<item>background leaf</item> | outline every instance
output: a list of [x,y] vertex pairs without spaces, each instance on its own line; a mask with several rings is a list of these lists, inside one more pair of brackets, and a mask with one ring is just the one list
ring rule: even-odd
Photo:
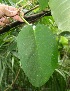
[[50,0],[39,0],[39,3],[42,10],[46,8],[48,5],[48,1]]
[[52,15],[59,29],[63,31],[70,31],[70,12],[69,14],[70,10],[70,0],[49,0],[49,4],[51,9]]
[[37,87],[38,87],[42,85],[48,81],[54,70],[57,66],[57,45],[54,35],[52,33],[46,26],[42,25],[37,25],[34,31],[32,27],[33,26],[27,26],[23,28],[22,29],[19,34],[17,38],[17,42],[18,50],[22,67],[26,75],[28,76],[29,80],[32,84],[33,85]]

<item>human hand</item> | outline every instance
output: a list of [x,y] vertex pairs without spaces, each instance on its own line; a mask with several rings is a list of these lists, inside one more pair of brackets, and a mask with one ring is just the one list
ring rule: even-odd
[[[0,25],[3,26],[10,23],[9,19],[10,17],[14,19],[15,20],[22,22],[23,22],[23,21],[19,15],[20,15],[20,13],[19,9],[16,8],[12,6],[9,6],[4,4],[0,4]],[[22,15],[23,17],[24,15],[23,11],[22,13],[21,11]]]

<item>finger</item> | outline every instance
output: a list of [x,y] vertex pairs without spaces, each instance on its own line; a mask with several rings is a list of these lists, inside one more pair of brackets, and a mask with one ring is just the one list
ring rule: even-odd
[[19,15],[14,15],[16,16],[12,17],[13,19],[18,21],[23,22],[23,21],[20,17]]
[[4,14],[0,9],[0,16],[1,18]]
[[11,11],[16,11],[18,9],[16,8],[11,6],[7,6],[6,8]]
[[6,24],[0,21],[0,26],[5,26]]
[[1,19],[0,17],[0,22],[3,22],[4,24],[5,18],[3,16]]
[[[0,8],[1,14],[0,12],[1,15],[0,16],[4,15],[5,14],[7,16],[13,16],[17,14],[18,10],[17,8],[10,6],[2,4],[0,4]],[[3,13],[3,14],[2,15],[2,13]]]
[[9,24],[10,22],[9,18],[6,17],[4,23]]
[[14,10],[14,8],[12,8],[13,10],[11,12],[11,8],[7,9],[9,8],[5,8],[4,12],[6,16],[11,16],[9,17],[14,16],[18,13],[18,10]]
[[5,25],[10,23],[9,19],[6,17],[2,17],[0,20],[0,24],[1,26],[5,26]]
[[9,18],[6,17],[2,17],[0,20],[0,22],[6,23],[6,24],[10,23]]

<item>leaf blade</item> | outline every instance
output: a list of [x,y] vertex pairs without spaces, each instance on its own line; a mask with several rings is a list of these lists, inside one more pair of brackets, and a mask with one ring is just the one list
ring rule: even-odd
[[22,29],[22,30],[19,34],[17,39],[18,49],[19,54],[22,65],[22,67],[29,80],[32,84],[33,85],[37,87],[38,87],[46,83],[46,81],[48,81],[54,70],[57,66],[57,48],[55,38],[51,32],[46,26],[42,25],[37,25],[34,31],[31,26],[28,26]]

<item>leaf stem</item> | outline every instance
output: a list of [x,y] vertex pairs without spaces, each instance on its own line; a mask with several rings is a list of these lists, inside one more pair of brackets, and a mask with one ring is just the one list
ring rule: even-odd
[[20,16],[23,21],[28,25],[30,25],[23,17],[21,13],[20,12]]
[[[20,11],[20,16],[23,21],[24,22],[28,25],[31,25],[23,18],[21,10],[23,7],[23,6],[19,9]],[[19,4],[24,0],[20,0],[20,1],[16,3],[16,7],[18,8],[18,4]]]

